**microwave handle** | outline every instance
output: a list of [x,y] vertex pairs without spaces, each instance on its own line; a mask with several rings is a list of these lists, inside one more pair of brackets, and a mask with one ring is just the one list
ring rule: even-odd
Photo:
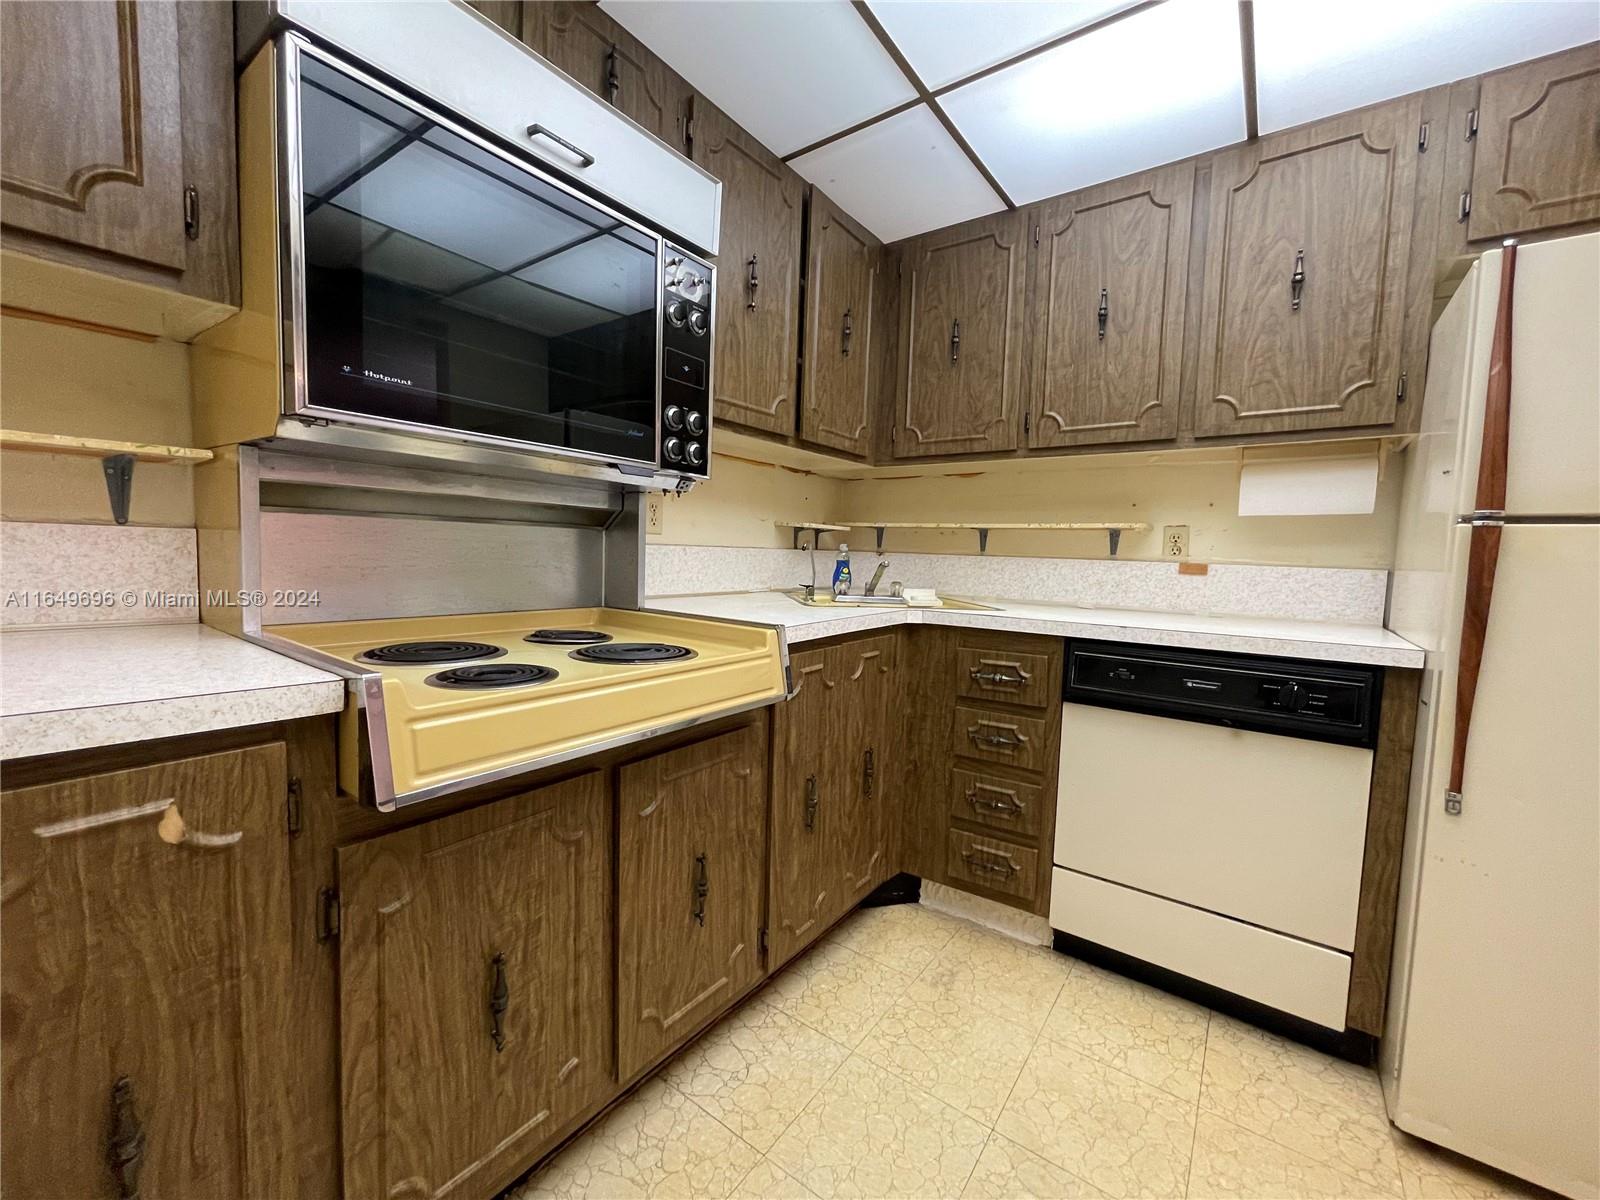
[[570,141],[557,134],[544,125],[536,123],[527,127],[527,135],[530,139],[543,136],[571,153],[579,159],[581,168],[587,168],[595,164],[595,157]]

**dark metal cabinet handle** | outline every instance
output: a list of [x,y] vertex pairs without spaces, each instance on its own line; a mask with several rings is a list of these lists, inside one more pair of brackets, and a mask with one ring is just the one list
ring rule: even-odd
[[117,1182],[118,1194],[121,1200],[139,1200],[139,1178],[146,1141],[146,1136],[136,1110],[133,1083],[130,1077],[125,1075],[117,1078],[112,1087],[110,1100],[111,1116],[107,1153],[108,1165]]
[[747,281],[749,296],[747,308],[752,311],[757,308],[757,291],[759,286],[758,267],[758,258],[753,253],[748,262],[748,274]]
[[842,337],[842,355],[847,358],[850,353],[851,340],[853,331],[851,309],[847,308],[843,314]]
[[1009,734],[993,732],[994,726],[980,725],[969,726],[967,733],[970,740],[977,746],[999,749],[1016,749],[1025,746],[1027,739],[1019,734],[1015,727],[1004,727],[1009,729]]
[[506,971],[505,957],[503,953],[496,953],[491,961],[493,975],[489,1003],[491,1022],[490,1035],[497,1053],[502,1052],[505,1042],[503,1020],[509,1006],[509,990]]
[[988,857],[975,849],[963,854],[963,859],[974,872],[999,875],[1007,879],[1018,872],[1019,866],[1008,857]]
[[616,46],[612,45],[609,49],[605,62],[605,83],[608,101],[615,107],[620,86],[620,78],[618,72],[618,55]]
[[1109,315],[1108,290],[1103,288],[1100,294],[1099,305],[1097,311],[1097,338],[1102,341],[1105,337]]
[[[1024,812],[1026,805],[1019,797],[1015,791],[999,788],[989,785],[975,783],[966,790],[965,798],[975,812],[987,812],[994,815],[1012,818],[1019,816]],[[988,793],[997,798],[991,799],[980,795],[980,793]]]
[[536,123],[527,127],[527,136],[531,139],[537,137],[543,137],[555,143],[571,153],[578,159],[581,168],[587,168],[595,164],[595,157],[541,124]]
[[873,798],[875,782],[875,751],[871,747],[864,751],[863,762],[863,796],[868,799]]
[[959,319],[953,319],[950,344],[951,348],[951,359],[952,363],[958,362],[960,349],[961,339]]
[[1300,309],[1304,285],[1307,277],[1304,268],[1304,250],[1297,250],[1293,271],[1290,278],[1291,294],[1291,310],[1296,312]]
[[698,925],[704,926],[706,906],[709,890],[707,853],[700,853],[696,858],[691,915]]
[[806,832],[814,831],[819,802],[817,778],[814,774],[806,779],[805,815],[804,820]]
[[990,667],[974,667],[969,672],[970,678],[975,682],[988,687],[1022,687],[1030,680],[1030,675],[1019,667],[1015,667],[1015,673]]

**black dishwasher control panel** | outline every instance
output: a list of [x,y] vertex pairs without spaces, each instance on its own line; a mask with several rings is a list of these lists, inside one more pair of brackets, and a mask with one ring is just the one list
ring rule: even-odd
[[1383,674],[1382,668],[1219,652],[1178,650],[1121,643],[1073,639],[1067,641],[1063,700],[1318,740],[1372,747],[1375,743]]

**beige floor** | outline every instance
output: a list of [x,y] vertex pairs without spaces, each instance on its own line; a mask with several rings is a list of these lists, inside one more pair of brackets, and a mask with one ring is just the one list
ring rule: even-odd
[[1124,978],[922,907],[904,906],[861,911],[711,1031],[513,1194],[515,1200],[549,1197],[980,1197],[998,1200],[1025,1197],[1396,1197],[1413,1200],[1541,1194],[1401,1135],[1388,1124],[1376,1075]]

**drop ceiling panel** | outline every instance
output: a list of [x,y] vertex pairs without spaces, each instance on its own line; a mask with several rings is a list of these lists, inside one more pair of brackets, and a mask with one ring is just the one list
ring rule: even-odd
[[982,160],[1017,203],[1026,203],[1227,145],[1246,137],[1237,5],[1219,0],[1171,0],[943,96],[941,103]]
[[777,155],[784,155],[916,97],[913,88],[847,0],[604,0],[601,7],[638,37],[688,81]]
[[893,241],[1002,209],[1002,202],[927,107],[921,105],[798,158],[791,165],[883,241]]
[[870,8],[927,87],[935,89],[1093,22],[1130,5],[1137,0],[1077,0],[998,3],[967,0],[870,0]]
[[1339,4],[1279,3],[1255,5],[1259,118],[1263,132],[1285,128],[1553,52],[1600,37],[1600,8],[1587,0],[1525,0],[1519,3],[1477,0],[1343,0]]

